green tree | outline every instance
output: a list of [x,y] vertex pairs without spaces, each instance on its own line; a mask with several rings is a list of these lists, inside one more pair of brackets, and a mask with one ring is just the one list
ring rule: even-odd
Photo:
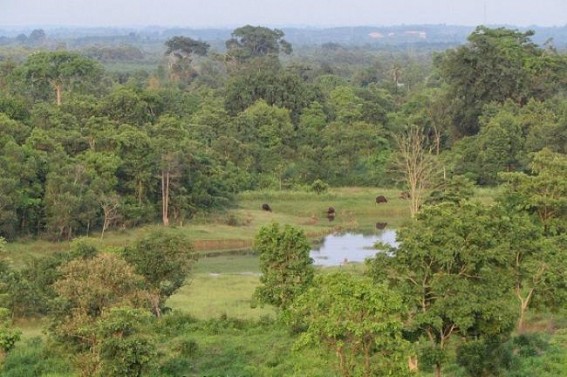
[[62,152],[52,154],[53,157],[58,156],[58,160],[54,160],[50,167],[50,171],[46,176],[44,201],[46,214],[46,224],[48,232],[58,240],[66,238],[71,239],[73,235],[89,231],[90,226],[96,218],[99,206],[96,202],[96,195],[90,186],[91,180],[85,166],[82,162],[70,158]]
[[196,74],[191,65],[193,55],[198,55],[203,56],[207,54],[208,49],[210,46],[206,42],[198,41],[188,37],[180,36],[174,36],[166,41],[165,44],[167,48],[165,54],[169,57],[168,66],[171,73],[171,77],[175,81],[182,80],[187,81],[191,80],[192,76]]
[[353,88],[348,86],[338,86],[329,93],[329,104],[336,120],[343,123],[351,123],[360,119],[362,115],[362,100],[356,96],[356,94]]
[[322,151],[323,158],[319,167],[319,175],[333,185],[378,185],[384,177],[387,158],[390,154],[390,146],[388,141],[385,137],[385,130],[379,125],[375,125],[360,121],[350,123],[334,122],[327,125],[320,133],[321,140],[324,144]]
[[307,289],[311,283],[314,275],[313,260],[309,257],[310,245],[304,233],[290,225],[285,225],[282,230],[277,222],[260,228],[255,240],[254,248],[260,255],[260,269],[262,273],[260,280],[261,285],[256,288],[254,295],[260,302],[272,305],[282,309],[287,308],[297,296]]
[[512,310],[512,278],[508,267],[509,239],[505,237],[511,235],[509,220],[500,216],[490,208],[470,202],[452,203],[446,202],[436,206],[427,207],[416,215],[414,220],[401,228],[396,235],[400,246],[390,249],[388,253],[378,253],[370,263],[370,273],[377,282],[387,282],[400,293],[409,309],[409,317],[406,323],[406,334],[410,339],[419,340],[422,348],[421,363],[433,365],[437,377],[441,376],[443,365],[447,357],[447,348],[450,342],[468,339],[479,339],[487,337],[506,336],[514,326],[515,316]]
[[468,38],[468,44],[446,52],[442,59],[437,62],[442,75],[449,85],[448,100],[450,104],[454,127],[460,136],[476,134],[479,130],[478,118],[482,112],[483,106],[491,102],[502,103],[509,99],[524,106],[530,98],[545,99],[558,90],[551,88],[542,91],[536,84],[541,76],[557,77],[556,81],[560,83],[558,65],[551,62],[556,58],[547,58],[543,49],[532,42],[533,31],[521,32],[504,28],[493,29],[480,25]]
[[156,157],[155,145],[148,133],[135,127],[127,125],[122,125],[116,137],[117,149],[116,153],[122,162],[118,170],[118,175],[120,179],[118,183],[118,189],[123,200],[123,208],[122,212],[126,218],[128,224],[138,224],[146,222],[153,219],[154,210],[151,201],[154,195],[154,177],[159,173],[159,161]]
[[65,51],[58,51],[54,52],[38,52],[29,56],[27,60],[22,67],[24,76],[32,86],[35,85],[49,84],[55,92],[56,104],[61,106],[62,102],[62,94],[65,88],[81,82],[83,80],[96,80],[96,76],[100,70],[99,66],[95,62],[76,53]]
[[518,329],[522,331],[526,312],[529,308],[539,305],[555,311],[563,306],[567,297],[563,292],[567,284],[567,270],[562,262],[567,258],[565,242],[567,210],[567,158],[563,155],[545,149],[533,155],[532,175],[521,173],[504,173],[500,176],[506,181],[505,190],[499,199],[500,204],[510,212],[509,217],[516,219],[516,223],[523,219],[521,226],[513,233],[522,235],[521,239],[511,239],[516,245],[510,258],[510,264],[515,276],[514,292],[519,302],[519,312]]
[[522,209],[533,215],[544,230],[545,234],[549,236],[559,235],[566,232],[565,220],[567,216],[567,157],[563,154],[553,152],[546,148],[539,152],[534,154],[531,166],[532,175],[521,173],[504,173],[500,175],[507,183],[507,189],[505,200],[513,205],[518,209]]
[[[21,331],[12,326],[11,310],[0,306],[0,367],[2,366],[8,352],[12,350],[21,337]],[[10,296],[11,292],[9,292],[10,285],[8,283],[12,275],[11,270],[5,260],[6,244],[6,240],[0,236],[0,298],[3,307],[6,303],[5,296]]]
[[102,377],[106,376],[119,377],[125,376],[138,377],[146,375],[154,369],[157,356],[156,337],[152,329],[152,319],[150,314],[144,310],[125,307],[116,307],[104,312],[95,325],[97,336],[101,339],[96,347],[96,351],[100,356],[100,369],[96,375]]
[[[58,297],[54,302],[51,317],[50,333],[58,343],[66,347],[72,352],[74,362],[82,376],[94,376],[100,374],[101,360],[101,341],[104,345],[105,338],[100,336],[100,321],[110,309],[120,307],[141,308],[148,307],[148,292],[142,290],[144,278],[135,273],[133,268],[121,258],[113,254],[101,253],[90,258],[82,258],[72,260],[59,267],[60,277],[53,285]],[[124,356],[121,351],[115,357]]]
[[228,50],[228,55],[238,61],[242,62],[256,57],[260,57],[268,55],[276,55],[282,52],[286,54],[290,54],[292,50],[291,44],[283,39],[284,34],[281,30],[268,28],[260,26],[255,26],[248,25],[235,29],[232,33],[232,38],[225,43]]
[[[248,150],[250,165],[248,169],[254,173],[269,174],[276,172],[275,178],[281,183],[282,179],[281,174],[277,174],[280,166],[285,166],[287,162],[293,159],[293,141],[294,131],[288,110],[269,105],[263,101],[259,101],[242,112],[234,121],[233,135],[241,142],[245,144]],[[233,161],[240,165],[242,161]]]
[[187,151],[188,132],[179,119],[171,116],[163,116],[153,128],[154,144],[154,150],[158,151],[159,155],[159,164],[161,189],[162,219],[163,225],[168,226],[170,221],[171,197],[176,183],[180,178],[184,161],[184,152]]
[[94,199],[100,207],[103,219],[102,223],[101,240],[104,236],[104,233],[113,221],[117,220],[119,214],[120,200],[116,190],[118,180],[116,174],[121,162],[119,158],[114,153],[98,152],[89,150],[77,157],[84,167],[89,178],[89,188],[92,192]]
[[161,229],[152,232],[138,241],[132,246],[125,248],[123,255],[125,260],[134,267],[136,272],[145,278],[147,288],[155,297],[151,304],[155,315],[160,316],[166,300],[178,290],[185,283],[198,256],[189,240],[184,236],[177,232]]
[[322,345],[337,356],[338,368],[342,376],[399,376],[410,374],[405,366],[403,353],[405,346],[402,336],[402,317],[404,310],[401,297],[383,285],[375,285],[371,279],[341,272],[317,275],[312,285],[294,301],[286,312],[286,317],[291,323],[303,325],[306,329],[301,335],[295,346]]
[[526,134],[525,149],[527,153],[534,153],[546,148],[558,153],[567,154],[567,100],[555,99],[542,102],[533,100],[520,110],[520,115],[522,122],[522,126]]
[[483,125],[477,137],[475,146],[478,151],[477,157],[479,169],[479,184],[495,184],[498,173],[504,171],[508,172],[518,170],[522,167],[521,163],[524,150],[524,142],[525,138],[518,118],[505,109],[502,109]]
[[0,308],[0,366],[2,365],[7,354],[9,352],[13,349],[20,338],[22,333],[21,330],[14,328],[11,323],[12,321],[10,317],[10,311],[5,308]]
[[319,99],[321,95],[317,88],[305,82],[295,73],[282,69],[279,64],[268,59],[261,59],[243,67],[230,77],[226,85],[225,108],[229,114],[235,115],[249,107],[258,101],[263,100],[270,105],[288,109],[291,114],[292,121],[297,124],[302,111],[312,102]]
[[112,91],[101,100],[99,116],[106,116],[113,121],[120,125],[127,124],[134,126],[143,127],[148,123],[154,123],[165,110],[164,96],[162,97],[150,91],[123,86],[117,86]]

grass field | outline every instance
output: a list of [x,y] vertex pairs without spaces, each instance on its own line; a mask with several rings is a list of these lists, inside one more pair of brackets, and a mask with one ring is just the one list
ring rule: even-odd
[[[349,187],[332,189],[320,195],[311,192],[291,191],[264,191],[246,192],[239,195],[237,207],[222,213],[215,213],[193,219],[183,226],[177,226],[174,230],[187,235],[201,256],[195,265],[190,281],[168,301],[167,305],[175,310],[190,314],[200,319],[217,318],[222,315],[242,319],[256,319],[266,315],[274,315],[271,308],[253,307],[252,294],[259,281],[258,259],[251,250],[255,236],[261,226],[274,222],[293,225],[301,228],[315,242],[330,233],[347,230],[356,230],[362,232],[374,232],[376,222],[387,222],[389,228],[396,228],[409,218],[409,202],[399,198],[399,190]],[[21,266],[29,258],[69,249],[69,242],[56,243],[39,240],[8,244],[8,256],[14,266]],[[159,225],[108,232],[101,241],[98,234],[91,234],[90,238],[99,245],[102,250],[126,246]],[[31,323],[24,323],[22,327],[26,334],[38,335],[38,327]],[[491,201],[495,193],[482,190],[477,195],[483,201]],[[329,221],[326,216],[327,208],[335,207],[336,215],[334,221]],[[374,200],[378,194],[389,198],[387,203],[377,205]],[[272,212],[263,211],[261,207],[264,202],[270,205]]]

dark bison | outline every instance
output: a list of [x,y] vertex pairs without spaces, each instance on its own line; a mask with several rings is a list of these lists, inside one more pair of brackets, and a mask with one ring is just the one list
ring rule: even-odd
[[376,204],[385,203],[387,203],[387,199],[382,195],[380,195],[376,197]]
[[335,211],[334,207],[329,207],[327,211],[328,216],[329,215],[331,214],[335,215]]
[[264,203],[263,205],[262,203],[262,210],[271,212],[272,210],[270,206],[268,204]]
[[375,225],[376,229],[381,230],[385,229],[387,225],[387,223],[383,222],[377,222]]
[[410,199],[411,197],[410,193],[406,191],[400,193],[400,199]]

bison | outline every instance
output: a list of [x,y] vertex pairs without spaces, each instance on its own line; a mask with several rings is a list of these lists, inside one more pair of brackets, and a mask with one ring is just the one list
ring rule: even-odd
[[262,210],[270,212],[272,212],[272,210],[270,206],[266,203],[262,204]]
[[411,197],[410,193],[406,191],[400,193],[400,199],[410,199]]
[[381,195],[380,195],[376,197],[376,204],[385,203],[387,203],[387,200],[385,196]]
[[328,215],[333,214],[333,215],[335,214],[335,210],[334,207],[329,207],[327,211],[327,213]]
[[387,223],[385,222],[377,222],[375,225],[376,229],[381,230],[385,229],[387,225]]

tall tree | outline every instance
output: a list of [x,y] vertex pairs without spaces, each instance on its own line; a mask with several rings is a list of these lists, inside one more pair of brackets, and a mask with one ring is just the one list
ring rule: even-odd
[[66,87],[70,87],[83,81],[91,80],[95,81],[100,68],[95,61],[86,58],[76,53],[65,51],[58,51],[54,52],[40,52],[30,55],[22,67],[24,76],[28,81],[32,88],[39,84],[49,84],[55,92],[56,104],[61,106],[62,102],[62,93]]
[[235,29],[232,33],[232,38],[227,41],[226,46],[228,50],[228,55],[241,63],[252,58],[270,55],[276,55],[282,52],[286,54],[290,54],[292,50],[291,44],[285,40],[283,31],[276,29],[270,29],[265,27],[248,25]]
[[168,64],[171,76],[175,81],[182,79],[186,81],[189,81],[195,73],[191,66],[192,58],[193,55],[197,55],[202,56],[206,55],[210,46],[207,42],[198,41],[188,37],[180,36],[174,36],[166,41],[165,44],[167,48],[165,54],[169,59]]
[[[479,130],[479,116],[484,105],[493,102],[503,102],[509,99],[521,105],[525,105],[530,98],[544,99],[556,92],[561,81],[560,67],[564,68],[563,64],[556,64],[553,59],[547,58],[543,50],[531,41],[534,31],[521,32],[504,28],[493,29],[480,25],[468,38],[468,44],[449,51],[437,62],[442,75],[449,84],[448,101],[452,110],[453,125],[460,136],[476,134]],[[540,90],[538,77],[543,76],[556,77],[555,84],[545,90]]]
[[433,365],[436,377],[441,377],[448,344],[452,341],[507,335],[513,329],[515,317],[512,311],[511,277],[508,267],[508,253],[500,250],[510,240],[502,238],[502,234],[510,235],[507,219],[493,213],[491,208],[470,202],[452,203],[446,202],[436,206],[427,207],[417,215],[415,219],[399,230],[398,235],[399,247],[389,248],[389,253],[378,253],[371,263],[371,275],[379,282],[388,282],[392,288],[399,291],[409,309],[409,318],[406,324],[407,335],[425,345],[421,359]]
[[188,133],[186,129],[178,119],[171,116],[162,116],[154,127],[153,132],[155,147],[154,149],[159,152],[160,164],[160,172],[162,215],[162,219],[163,225],[168,226],[170,221],[170,201],[175,183],[181,176],[183,161],[183,153],[187,144]]
[[[500,174],[506,183],[504,192],[498,200],[509,212],[509,217],[515,219],[515,223],[525,220],[513,234],[522,234],[521,238],[512,240],[516,245],[510,256],[510,264],[515,276],[514,292],[519,302],[519,313],[518,330],[523,330],[525,315],[531,307],[539,305],[555,310],[563,306],[567,297],[564,292],[567,285],[567,270],[563,261],[567,258],[567,249],[564,244],[567,232],[567,159],[564,155],[545,149],[533,155],[531,175],[517,172]],[[527,215],[532,221],[525,221]]]
[[436,158],[433,154],[427,138],[423,131],[420,127],[412,126],[406,132],[393,136],[397,145],[397,152],[394,156],[393,164],[396,171],[401,175],[410,195],[410,212],[412,217],[416,216],[425,198],[426,190],[430,189],[434,185],[440,170]]

